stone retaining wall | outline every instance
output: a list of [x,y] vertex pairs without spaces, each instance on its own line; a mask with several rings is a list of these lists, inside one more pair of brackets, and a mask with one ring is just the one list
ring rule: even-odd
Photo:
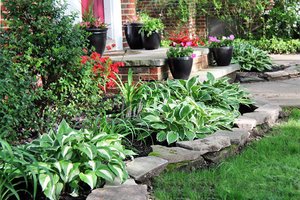
[[108,183],[106,187],[111,187],[109,191],[105,188],[96,189],[88,196],[87,200],[101,199],[125,199],[130,193],[130,199],[144,200],[149,199],[149,195],[147,195],[147,188],[145,184],[149,184],[152,177],[157,176],[163,171],[176,169],[183,170],[194,170],[211,166],[220,163],[223,159],[236,154],[249,142],[261,136],[274,125],[281,115],[282,111],[281,107],[270,104],[265,104],[254,110],[254,112],[244,114],[235,120],[235,124],[236,128],[233,128],[232,131],[223,131],[221,130],[203,139],[199,139],[192,141],[187,141],[177,142],[176,147],[168,147],[157,145],[152,146],[153,151],[147,157],[139,157],[127,163],[127,170],[131,178],[122,185],[117,179],[114,183]]

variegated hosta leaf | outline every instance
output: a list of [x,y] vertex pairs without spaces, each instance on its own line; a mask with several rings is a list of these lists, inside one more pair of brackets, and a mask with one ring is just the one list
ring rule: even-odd
[[72,156],[73,152],[72,154],[72,147],[70,146],[63,146],[61,150],[62,157],[66,160],[69,160]]
[[80,163],[74,163],[74,164],[68,161],[60,161],[55,163],[54,164],[54,168],[55,166],[58,170],[60,174],[60,176],[64,183],[67,183],[72,181],[75,177],[79,175],[80,171],[79,172],[79,167]]
[[98,148],[98,155],[107,161],[110,161],[112,157],[112,152],[110,148],[108,147],[100,147],[102,148]]
[[123,169],[125,168],[120,167],[119,165],[113,164],[108,164],[108,166],[110,169],[115,175],[115,176],[119,177],[122,182],[127,179],[127,175],[128,177],[127,172]]
[[108,181],[112,182],[115,177],[115,175],[111,171],[106,165],[102,165],[100,166],[99,166],[96,172],[97,176],[102,178]]
[[96,172],[90,171],[88,172],[84,174],[85,173],[80,173],[79,176],[82,181],[89,185],[91,189],[94,189],[97,183],[97,179]]
[[94,160],[94,158],[95,158],[97,154],[97,150],[95,146],[94,145],[85,143],[85,144],[78,145],[77,149],[79,150],[87,156],[90,160]]
[[39,182],[42,188],[43,193],[44,191],[45,196],[51,200],[58,200],[63,187],[63,184],[59,182],[59,176],[55,174],[54,175],[47,173],[49,174],[40,174],[39,177]]

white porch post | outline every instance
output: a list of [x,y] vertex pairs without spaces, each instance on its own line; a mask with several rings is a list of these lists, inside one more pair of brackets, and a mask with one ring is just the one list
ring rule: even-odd
[[113,39],[114,40],[115,40],[116,45],[116,49],[120,50],[121,49],[123,48],[122,39],[123,39],[122,34],[122,24],[121,5],[121,0],[104,0],[104,6],[105,22],[110,25],[108,31],[108,37]]
[[66,15],[70,15],[71,13],[76,12],[76,14],[77,14],[75,19],[75,23],[80,23],[82,20],[81,4],[81,0],[66,0],[67,5],[66,14]]

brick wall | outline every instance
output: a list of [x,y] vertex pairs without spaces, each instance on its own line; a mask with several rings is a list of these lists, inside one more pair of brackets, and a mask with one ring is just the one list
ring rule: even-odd
[[206,17],[204,16],[198,16],[195,4],[193,2],[189,3],[189,19],[184,23],[180,23],[179,17],[169,16],[168,17],[167,10],[172,6],[171,9],[174,9],[174,11],[179,10],[178,5],[174,4],[174,5],[167,5],[166,7],[162,7],[161,5],[153,3],[153,1],[151,0],[139,0],[137,3],[137,10],[140,12],[144,12],[149,14],[150,16],[155,17],[160,17],[162,20],[165,26],[165,35],[167,35],[172,32],[177,31],[184,31],[188,30],[190,34],[195,34],[199,36],[204,37],[206,36]]

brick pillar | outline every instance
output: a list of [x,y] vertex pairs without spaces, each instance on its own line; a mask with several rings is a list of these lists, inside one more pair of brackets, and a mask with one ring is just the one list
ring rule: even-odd
[[[136,0],[121,0],[121,4],[122,20],[122,25],[124,25],[128,19],[134,16],[136,16]],[[128,47],[128,45],[126,41],[124,30],[123,31],[123,47]]]

